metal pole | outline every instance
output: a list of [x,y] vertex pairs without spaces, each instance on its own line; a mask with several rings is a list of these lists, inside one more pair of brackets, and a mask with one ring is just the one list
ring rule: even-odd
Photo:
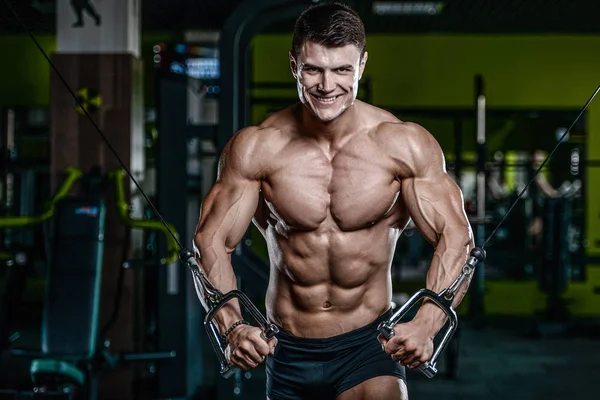
[[[485,218],[486,212],[485,208],[486,188],[486,165],[486,99],[484,87],[484,81],[482,75],[476,75],[475,79],[476,97],[477,146],[477,181],[476,204],[477,215],[476,232],[476,245],[482,247],[485,240]],[[475,271],[472,284],[470,306],[470,313],[473,318],[478,318],[482,316],[484,312],[484,279],[485,275],[484,262],[481,262]]]

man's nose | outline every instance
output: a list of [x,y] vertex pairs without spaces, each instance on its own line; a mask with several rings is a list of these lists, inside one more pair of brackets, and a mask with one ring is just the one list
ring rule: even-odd
[[321,75],[321,80],[319,88],[322,92],[330,92],[334,90],[335,89],[335,85],[334,78],[331,71],[325,70]]

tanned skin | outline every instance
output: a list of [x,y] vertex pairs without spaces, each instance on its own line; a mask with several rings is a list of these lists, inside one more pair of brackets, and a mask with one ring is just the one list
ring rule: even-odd
[[[386,111],[356,100],[356,92],[367,58],[354,44],[332,49],[308,41],[299,54],[290,54],[291,71],[297,81],[300,103],[270,116],[259,126],[246,128],[235,134],[222,153],[217,181],[204,200],[194,242],[198,253],[198,262],[216,287],[225,292],[237,287],[231,263],[231,254],[252,221],[264,236],[269,250],[270,278],[266,300],[267,318],[294,336],[314,338],[330,337],[351,331],[370,323],[390,308],[392,292],[391,264],[397,240],[411,218],[424,237],[436,247],[426,281],[427,288],[437,292],[449,286],[459,274],[473,246],[472,233],[464,211],[462,194],[458,186],[446,172],[443,152],[433,136],[421,126],[401,121]],[[388,341],[381,337],[382,349],[395,360],[414,369],[433,355],[433,339],[445,322],[445,314],[433,304],[424,304],[411,322],[396,325],[394,338]],[[277,339],[263,341],[260,328],[242,325],[235,328],[227,338],[230,362],[245,370],[255,367],[276,347]],[[366,381],[341,394],[338,400],[373,399],[407,399],[405,383],[396,377],[380,376]],[[223,332],[241,318],[238,305],[232,302],[217,314],[218,328]],[[459,305],[467,288],[466,283],[457,294],[453,305]]]

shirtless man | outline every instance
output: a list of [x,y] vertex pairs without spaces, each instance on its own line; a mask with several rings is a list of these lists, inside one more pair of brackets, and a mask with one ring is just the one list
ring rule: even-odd
[[[247,370],[266,360],[267,395],[270,400],[295,399],[407,399],[404,367],[415,368],[433,356],[433,338],[446,321],[443,312],[431,303],[421,307],[413,321],[395,326],[395,337],[388,341],[378,336],[377,325],[391,315],[391,263],[396,242],[411,217],[420,232],[436,247],[425,286],[437,292],[449,286],[458,275],[474,244],[460,189],[446,172],[442,150],[429,132],[415,124],[402,122],[386,111],[356,100],[358,84],[367,62],[364,27],[358,15],[345,5],[321,3],[305,11],[298,19],[289,56],[292,73],[297,82],[300,103],[269,116],[260,126],[244,128],[233,136],[221,155],[218,178],[204,201],[194,241],[198,262],[216,287],[225,292],[237,287],[230,256],[252,220],[267,241],[270,263],[270,279],[266,299],[267,318],[281,328],[278,337],[263,341],[260,328],[236,323],[242,319],[237,303],[231,302],[215,316],[221,333],[225,333],[231,364]],[[456,306],[465,294],[467,284],[456,296]]]

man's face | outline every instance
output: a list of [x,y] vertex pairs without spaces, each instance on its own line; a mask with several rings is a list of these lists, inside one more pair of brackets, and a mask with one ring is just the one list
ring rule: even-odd
[[356,98],[358,89],[358,83],[362,75],[367,58],[366,51],[362,58],[358,47],[354,45],[347,45],[343,47],[329,48],[319,44],[306,42],[295,58],[290,51],[290,64],[293,75],[297,82],[297,88],[300,100],[316,117],[323,121],[330,121],[342,114],[344,110],[351,106]]

